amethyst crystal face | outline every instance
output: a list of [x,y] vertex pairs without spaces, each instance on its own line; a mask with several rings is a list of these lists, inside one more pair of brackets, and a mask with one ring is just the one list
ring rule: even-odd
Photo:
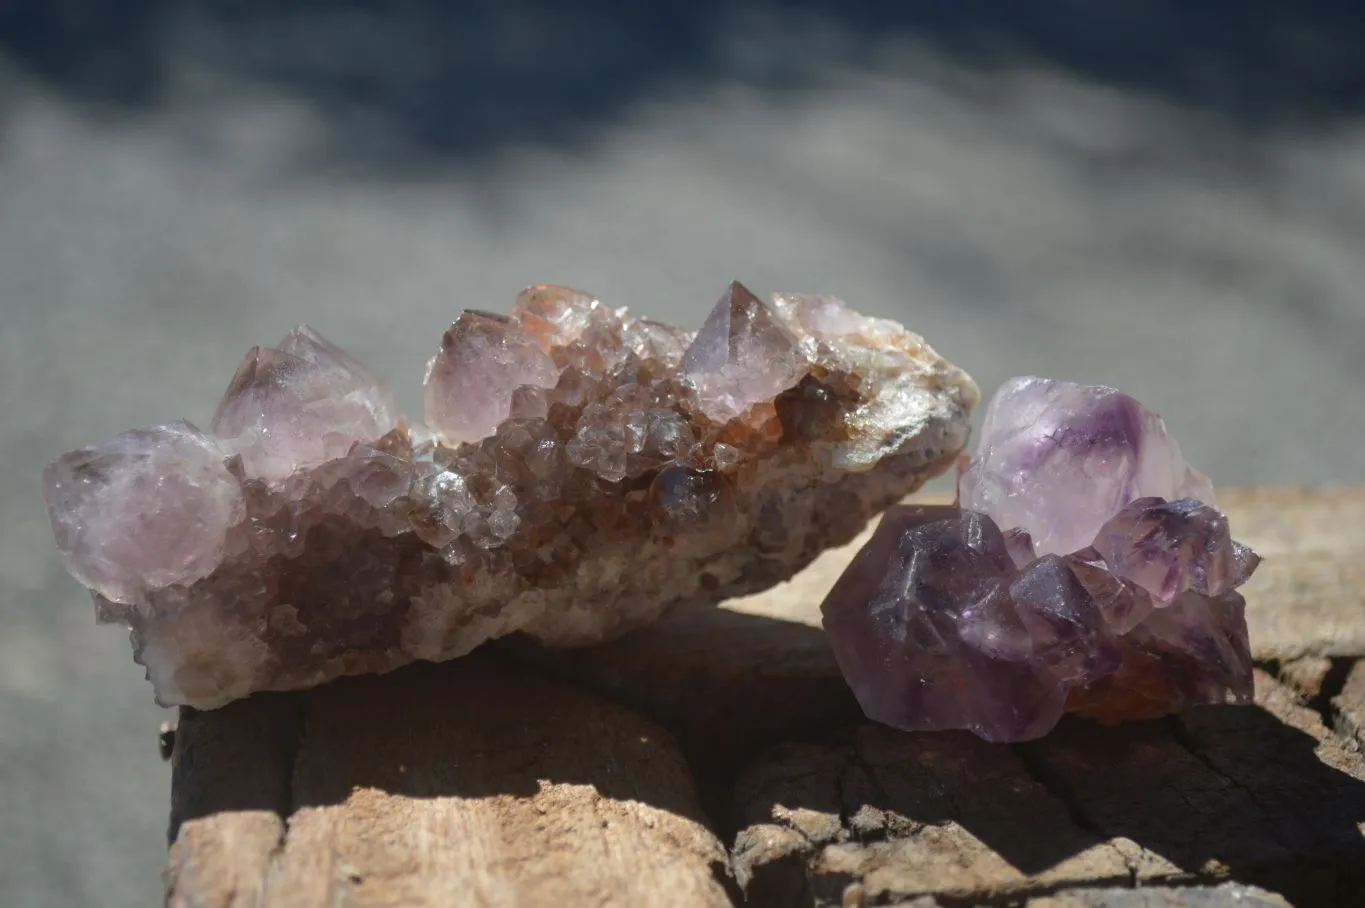
[[971,379],[898,324],[860,316],[834,298],[779,294],[770,304],[733,283],[696,334],[631,314],[571,288],[541,285],[522,292],[507,315],[467,310],[445,333],[425,376],[425,424],[408,427],[386,386],[354,359],[305,327],[247,354],[206,431],[181,421],[134,432],[57,458],[44,476],[51,521],[68,569],[94,593],[99,620],[126,624],[160,703],[212,708],[257,691],[304,688],[347,674],[388,671],[411,661],[453,659],[489,639],[519,630],[551,646],[600,642],[653,620],[674,602],[742,596],[786,579],[825,548],[851,539],[868,519],[956,461],[978,396]]
[[1210,482],[1186,463],[1161,418],[1117,390],[1020,377],[1005,384],[989,405],[979,451],[959,474],[959,504],[951,507],[892,507],[823,602],[822,615],[840,667],[869,718],[909,730],[967,729],[990,741],[1025,741],[1046,734],[1067,710],[1108,721],[1155,717],[1198,704],[1251,702],[1252,667],[1242,598],[1234,591],[1255,571],[1259,556],[1232,539],[1226,517],[1213,505]]

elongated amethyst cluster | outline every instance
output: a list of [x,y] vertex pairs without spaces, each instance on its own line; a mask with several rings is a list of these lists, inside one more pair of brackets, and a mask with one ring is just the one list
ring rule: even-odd
[[182,421],[137,431],[59,457],[45,472],[45,493],[56,539],[70,571],[94,592],[100,620],[130,625],[135,652],[162,703],[211,708],[259,690],[302,688],[348,674],[386,671],[415,660],[451,659],[492,638],[518,631],[560,647],[599,642],[653,620],[674,602],[741,596],[786,579],[826,547],[848,541],[875,514],[951,464],[962,449],[977,391],[971,379],[898,324],[861,316],[831,297],[779,294],[769,304],[733,283],[696,334],[611,307],[572,288],[537,285],[520,294],[509,315],[466,310],[445,333],[425,379],[425,426],[407,427],[385,385],[350,356],[305,327],[247,354],[206,431]]
[[1242,598],[1235,590],[1255,571],[1259,556],[1231,538],[1227,519],[1215,506],[1209,480],[1188,465],[1160,417],[1114,389],[1033,378],[1015,378],[1000,389],[987,410],[978,454],[960,471],[957,507],[892,507],[823,603],[824,622],[842,670],[868,717],[895,727],[916,730],[967,729],[990,741],[1027,741],[1047,733],[1067,710],[1110,721],[1154,717],[1197,704],[1251,702],[1253,677]]

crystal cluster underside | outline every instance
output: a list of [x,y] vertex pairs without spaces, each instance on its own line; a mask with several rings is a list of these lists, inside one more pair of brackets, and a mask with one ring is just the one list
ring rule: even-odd
[[466,310],[445,333],[425,380],[425,425],[407,426],[388,389],[358,362],[306,327],[247,354],[206,431],[184,421],[137,430],[57,458],[45,471],[45,493],[56,538],[69,570],[94,593],[100,620],[129,625],[135,652],[162,703],[212,708],[257,691],[304,688],[342,675],[387,671],[414,660],[451,659],[494,637],[520,631],[556,647],[597,643],[653,620],[673,603],[744,595],[788,578],[826,547],[846,542],[871,517],[956,461],[978,393],[970,378],[894,322],[861,316],[833,297],[777,294],[769,304],[733,283],[696,334],[615,309],[570,288],[539,285],[522,292],[509,315]]
[[868,716],[903,729],[967,729],[992,742],[1028,740],[1046,734],[1067,710],[1108,721],[1157,717],[1195,704],[1251,702],[1253,677],[1242,598],[1236,591],[1260,563],[1254,552],[1233,540],[1206,478],[1187,464],[1161,418],[1117,390],[1023,377],[1003,385],[987,409],[979,451],[959,472],[957,507],[892,507],[822,604],[823,617],[840,666]]

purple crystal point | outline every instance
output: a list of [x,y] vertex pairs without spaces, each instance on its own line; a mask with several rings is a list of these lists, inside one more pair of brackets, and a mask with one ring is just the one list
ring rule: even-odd
[[1010,583],[1010,595],[1024,625],[1029,629],[1033,650],[1029,656],[1062,681],[1080,683],[1094,681],[1115,671],[1121,660],[1118,649],[1111,639],[1112,633],[1095,598],[1060,556],[1049,555],[1032,562],[1017,574]]
[[1051,728],[1062,714],[1067,689],[1052,673],[1030,661],[1035,644],[1012,602],[1008,583],[1012,567],[1002,536],[992,521],[951,508],[896,508],[887,511],[869,543],[855,558],[822,605],[825,626],[844,674],[869,717],[895,727],[922,730],[967,729],[990,741],[1023,740],[1039,736]]
[[98,445],[71,452],[51,463],[44,472],[45,497],[56,539],[69,572],[111,603],[131,603],[149,589],[190,583],[209,575],[223,559],[228,530],[243,519],[245,512],[242,489],[224,465],[225,453],[213,440],[185,421],[125,433]]
[[1178,596],[1168,607],[1156,610],[1121,641],[1126,648],[1125,664],[1145,665],[1155,662],[1163,666],[1162,680],[1175,692],[1174,701],[1182,705],[1225,703],[1243,705],[1251,703],[1253,692],[1252,661],[1245,617],[1245,601],[1239,593],[1232,592],[1219,597],[1209,597],[1189,590]]
[[271,480],[283,479],[297,470],[344,456],[355,442],[372,442],[396,427],[396,408],[391,392],[360,363],[304,325],[289,333],[276,348],[254,347],[241,363],[211,422],[210,429],[229,453],[240,454],[246,475]]
[[795,386],[809,368],[797,339],[768,306],[741,284],[733,281],[724,293],[685,352],[682,362],[683,371],[697,382],[700,407],[713,419],[723,422],[739,414],[752,404],[772,400],[780,392]]
[[990,515],[1001,527],[1027,529],[1038,554],[1065,554],[1089,545],[1103,524],[1134,498],[1153,496],[1171,500],[1189,497],[1213,505],[1212,488],[1207,479],[1184,462],[1179,447],[1159,416],[1147,410],[1133,398],[1114,389],[1024,376],[1006,382],[988,406],[977,454],[959,478],[959,500],[962,507]]
[[1142,587],[1164,604],[1189,589],[1211,597],[1222,596],[1245,582],[1259,563],[1259,556],[1231,538],[1226,517],[1214,507],[1189,498],[1170,502],[1157,498],[1142,498],[1131,502],[1101,528],[1093,546],[1116,576]]
[[959,474],[959,507],[891,510],[821,606],[838,663],[869,717],[905,729],[967,728],[990,740],[1023,740],[1046,733],[1066,709],[1107,720],[1153,717],[1201,703],[1247,703],[1251,696],[1251,665],[1242,598],[1232,591],[1250,577],[1260,558],[1231,538],[1226,517],[1213,506],[1209,481],[1187,464],[1160,418],[1116,390],[1028,378],[1009,381],[989,405],[980,451]]
[[1109,628],[1116,634],[1125,634],[1146,617],[1154,607],[1152,599],[1146,591],[1117,577],[1094,548],[1090,547],[1065,556],[1065,561],[1073,574],[1091,596]]
[[492,435],[500,423],[510,415],[514,393],[522,386],[555,388],[561,372],[540,342],[513,320],[501,315],[470,310],[461,315],[444,335],[441,349],[430,365],[425,384],[425,413],[427,422],[451,444],[474,442]]

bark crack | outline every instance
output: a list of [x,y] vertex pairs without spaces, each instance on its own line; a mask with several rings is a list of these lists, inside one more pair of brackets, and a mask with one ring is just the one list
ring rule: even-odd
[[1279,819],[1263,802],[1256,791],[1218,766],[1212,758],[1200,748],[1187,727],[1183,724],[1178,716],[1172,715],[1166,720],[1175,741],[1213,774],[1244,794],[1251,802],[1266,821],[1269,833],[1276,843],[1289,854],[1293,854],[1294,850],[1284,839],[1281,834]]
[[1136,886],[1138,882],[1138,869],[1130,858],[1111,841],[1112,837],[1100,824],[1087,815],[1071,787],[1056,773],[1050,769],[1028,743],[1010,745],[1028,775],[1044,789],[1047,794],[1062,804],[1072,824],[1082,831],[1107,844],[1119,857],[1128,873],[1127,886]]
[[277,810],[280,822],[279,835],[265,862],[261,888],[261,906],[271,906],[270,894],[272,882],[278,875],[277,869],[283,860],[293,815],[297,807],[295,788],[297,773],[297,761],[303,739],[307,731],[307,718],[305,708],[296,701],[288,704],[285,715],[281,720],[279,799]]
[[1352,658],[1336,657],[1330,659],[1330,668],[1324,678],[1318,694],[1308,701],[1308,706],[1318,712],[1327,728],[1335,732],[1342,732],[1343,719],[1334,702],[1344,689],[1356,660]]

